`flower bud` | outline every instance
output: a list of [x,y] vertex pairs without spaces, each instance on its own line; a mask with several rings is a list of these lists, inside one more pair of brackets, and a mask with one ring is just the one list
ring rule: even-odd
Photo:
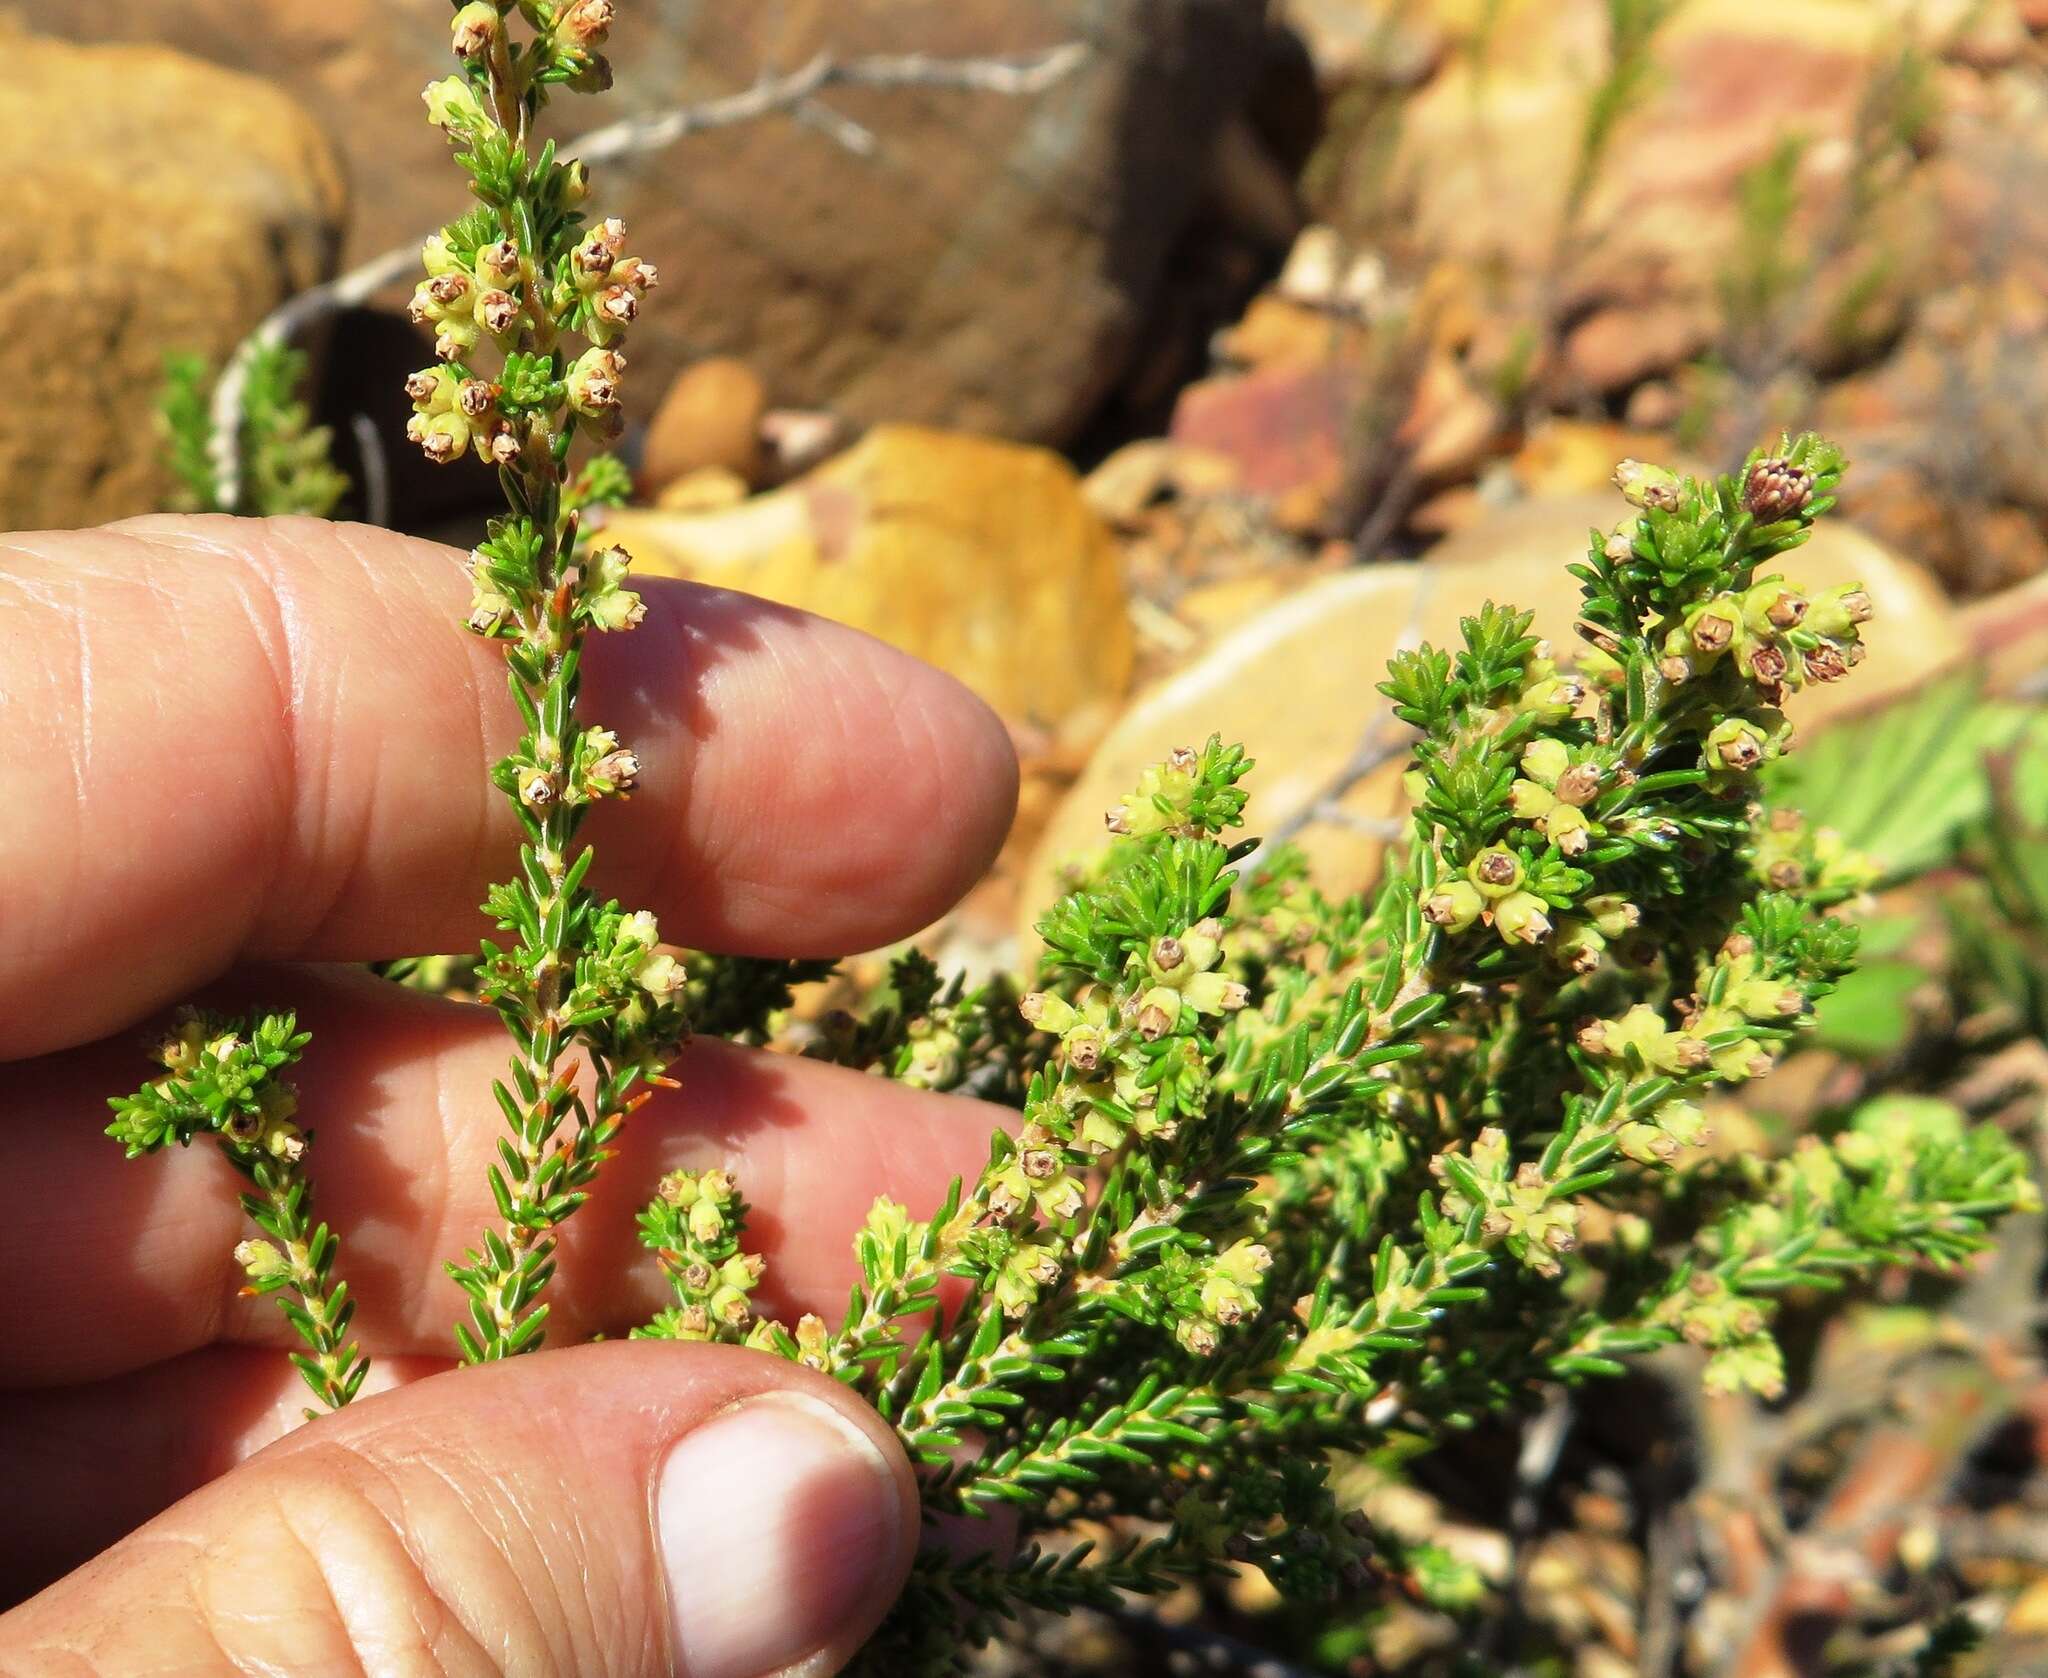
[[1517,820],[1533,822],[1547,815],[1557,802],[1556,795],[1547,787],[1533,780],[1517,778],[1510,787],[1510,810]]
[[1686,627],[1693,646],[1697,651],[1711,658],[1726,650],[1736,637],[1741,627],[1740,611],[1735,602],[1726,595],[1703,603],[1688,614]]
[[1561,924],[1560,935],[1553,945],[1554,954],[1572,971],[1579,974],[1588,974],[1598,968],[1606,947],[1606,939],[1596,927],[1585,921],[1572,920]]
[[1637,905],[1615,893],[1604,893],[1585,899],[1579,906],[1580,910],[1606,938],[1619,938],[1640,924],[1641,912]]
[[1524,874],[1522,862],[1516,853],[1502,846],[1493,846],[1480,851],[1467,867],[1468,878],[1482,896],[1491,899],[1503,898],[1520,887]]
[[485,113],[472,88],[462,77],[451,76],[430,84],[421,95],[427,106],[430,122],[455,139],[467,139],[487,123]]
[[1806,651],[1802,655],[1802,673],[1812,681],[1823,683],[1833,682],[1847,675],[1850,668],[1849,661],[1840,648],[1829,642],[1824,642],[1819,646]]
[[594,48],[604,43],[615,20],[614,0],[573,0],[556,23],[557,38],[581,48]]
[[1036,1028],[1057,1034],[1064,1031],[1078,1020],[1077,1011],[1064,999],[1050,992],[1035,991],[1027,993],[1019,999],[1018,1010],[1027,1023]]
[[570,368],[565,381],[567,398],[572,408],[580,414],[594,416],[610,413],[619,407],[619,385],[625,365],[625,358],[614,350],[593,348],[586,351]]
[[1585,685],[1575,677],[1550,676],[1537,680],[1525,688],[1518,702],[1518,709],[1533,714],[1541,721],[1554,724],[1567,720],[1584,700],[1586,693]]
[[1451,933],[1462,932],[1476,922],[1483,909],[1485,901],[1478,890],[1467,881],[1453,879],[1440,885],[1424,904],[1423,913],[1427,920]]
[[672,998],[683,990],[688,976],[682,962],[667,953],[656,951],[650,953],[634,968],[633,981],[657,1000]]
[[461,456],[469,445],[471,429],[467,420],[458,413],[448,412],[434,415],[415,414],[407,426],[407,436],[419,445],[428,459],[436,464],[449,464]]
[[1706,741],[1706,753],[1709,768],[1741,772],[1754,771],[1765,759],[1767,742],[1762,730],[1747,720],[1732,717],[1725,719],[1710,732]]
[[1793,517],[1805,508],[1811,499],[1814,481],[1812,472],[1779,457],[1770,457],[1756,461],[1749,469],[1744,482],[1744,505],[1758,524],[1769,525]]
[[472,0],[457,11],[451,23],[453,51],[464,60],[479,58],[488,51],[501,25],[497,8],[486,0]]
[[291,1273],[287,1256],[269,1240],[249,1239],[236,1244],[232,1255],[251,1283],[259,1287],[266,1283],[287,1279]]
[[1560,802],[1575,807],[1582,807],[1590,803],[1600,793],[1603,777],[1601,769],[1596,764],[1584,763],[1572,767],[1559,777],[1555,791]]
[[521,315],[521,307],[517,298],[507,291],[495,288],[480,292],[476,305],[476,319],[483,328],[494,336],[503,337],[517,328]]
[[1781,580],[1772,580],[1752,586],[1743,596],[1744,617],[1749,629],[1760,635],[1797,628],[1808,614],[1810,603]]
[[1575,806],[1560,804],[1544,818],[1542,825],[1545,836],[1566,856],[1582,855],[1589,845],[1589,822],[1583,811]]
[[1541,942],[1551,933],[1552,925],[1543,900],[1526,891],[1514,891],[1494,905],[1493,913],[1495,929],[1506,942],[1533,945]]
[[1630,504],[1639,508],[1676,511],[1681,501],[1681,483],[1676,475],[1664,468],[1633,459],[1625,459],[1616,466],[1614,484]]
[[1806,627],[1826,637],[1839,638],[1846,636],[1857,626],[1870,620],[1874,609],[1870,596],[1859,584],[1848,584],[1825,592],[1814,599],[1807,614]]
[[405,385],[406,394],[419,410],[427,410],[438,398],[442,398],[444,408],[446,404],[445,392],[450,388],[453,378],[446,368],[437,366],[415,372],[408,376]]
[[1790,671],[1789,661],[1781,647],[1765,643],[1749,647],[1739,658],[1739,663],[1745,667],[1745,673],[1766,688],[1774,688],[1783,683]]
[[1524,776],[1546,788],[1553,788],[1570,766],[1570,750],[1563,742],[1550,736],[1533,741],[1521,754],[1520,766]]

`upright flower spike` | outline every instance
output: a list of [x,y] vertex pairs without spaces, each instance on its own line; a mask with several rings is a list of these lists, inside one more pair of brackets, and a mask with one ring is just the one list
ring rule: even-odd
[[[435,330],[438,365],[407,380],[415,412],[410,432],[431,461],[448,464],[472,451],[506,475],[510,505],[472,557],[469,629],[501,644],[527,728],[492,778],[513,803],[524,834],[520,873],[492,890],[485,906],[509,941],[483,945],[478,990],[503,1016],[516,1050],[496,1093],[510,1130],[489,1180],[502,1223],[449,1269],[469,1297],[469,1319],[455,1331],[465,1361],[499,1359],[542,1343],[557,1227],[577,1210],[646,1080],[660,1079],[682,1036],[686,972],[649,917],[600,900],[584,885],[591,857],[578,832],[591,805],[632,792],[641,770],[630,744],[577,714],[587,634],[630,629],[643,614],[620,549],[588,550],[569,463],[577,433],[608,441],[619,429],[620,342],[653,280],[652,268],[623,255],[624,225],[609,219],[590,232],[579,209],[589,191],[588,171],[533,145],[531,127],[552,88],[601,80],[596,49],[614,20],[610,0],[537,7],[476,0],[455,10],[450,43],[463,69],[426,90],[429,119],[449,134],[481,205],[427,242],[413,316]],[[726,1253],[700,1278],[700,1252],[685,1262],[689,1332],[740,1329],[746,1264]],[[584,287],[595,253],[602,253],[603,285]],[[587,1092],[574,1077],[578,1053],[592,1066]],[[519,20],[535,26],[529,39],[513,39]]]

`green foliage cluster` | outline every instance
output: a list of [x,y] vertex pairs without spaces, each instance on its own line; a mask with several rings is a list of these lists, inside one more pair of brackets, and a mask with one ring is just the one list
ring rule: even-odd
[[181,352],[167,356],[159,412],[167,465],[178,488],[170,511],[331,517],[350,490],[349,480],[331,461],[332,440],[328,428],[314,426],[302,396],[307,364],[303,352],[260,338],[245,350],[238,445],[240,472],[239,498],[233,507],[221,504],[212,447],[211,404],[217,378],[203,357]]
[[[1772,1069],[1854,961],[1855,930],[1827,913],[1876,877],[1835,835],[1765,802],[1763,778],[1790,739],[1778,702],[1790,686],[1839,679],[1859,660],[1868,600],[1854,587],[1811,596],[1768,567],[1803,543],[1842,470],[1831,447],[1804,437],[1714,483],[1625,462],[1618,479],[1637,514],[1592,541],[1582,566],[1584,655],[1570,668],[1530,634],[1527,614],[1489,604],[1463,623],[1461,646],[1399,654],[1382,689],[1416,729],[1413,838],[1372,898],[1324,899],[1287,852],[1247,865],[1245,755],[1217,740],[1156,765],[1108,819],[1113,843],[1094,874],[1046,914],[1024,1041],[977,1024],[949,1087],[1009,1088],[1019,1121],[994,1135],[987,1167],[926,1215],[880,1201],[855,1241],[863,1276],[839,1325],[713,1320],[709,1332],[826,1368],[877,1404],[921,1462],[933,1520],[1004,1512],[1015,1542],[931,1552],[868,1659],[876,1672],[942,1671],[1009,1614],[1113,1601],[1254,1562],[1289,1596],[1404,1591],[1469,1604],[1469,1581],[1430,1552],[1360,1526],[1331,1494],[1330,1455],[1448,1433],[1521,1403],[1536,1383],[1615,1376],[1628,1358],[1680,1340],[1702,1349],[1709,1386],[1777,1395],[1787,1376],[1772,1324],[1783,1295],[1837,1289],[1888,1264],[1952,1268],[2033,1192],[2018,1148],[1939,1102],[1874,1103],[1782,1158],[1714,1151],[1708,1102]],[[907,971],[873,1028],[898,1031],[903,996],[937,994]],[[1105,1520],[1127,1536],[1093,1553],[1075,1529]],[[866,1045],[860,1063],[903,1075]]]
[[346,1284],[334,1276],[339,1240],[326,1225],[311,1222],[310,1187],[302,1164],[312,1137],[293,1122],[297,1094],[280,1075],[296,1063],[310,1038],[289,1014],[232,1020],[185,1009],[152,1050],[162,1074],[131,1096],[111,1100],[115,1117],[107,1132],[133,1159],[211,1135],[225,1158],[252,1185],[239,1204],[260,1233],[238,1244],[233,1255],[246,1276],[246,1295],[276,1295],[282,1312],[306,1348],[290,1357],[312,1391],[331,1409],[354,1398],[370,1366],[347,1336],[353,1310]]

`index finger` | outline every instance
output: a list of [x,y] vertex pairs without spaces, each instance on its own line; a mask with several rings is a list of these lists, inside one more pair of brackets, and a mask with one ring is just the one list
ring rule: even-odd
[[[100,531],[14,536],[0,551],[0,917],[0,1059],[67,1046],[120,1027],[246,958],[358,960],[468,948],[486,927],[476,905],[488,883],[514,870],[518,823],[484,772],[520,733],[497,649],[459,631],[469,590],[459,552],[361,526],[219,519],[143,519]],[[924,926],[971,884],[999,846],[1015,800],[1016,764],[1000,721],[955,681],[852,629],[737,594],[649,578],[646,621],[633,633],[592,638],[583,714],[617,731],[642,759],[641,791],[628,808],[593,813],[594,888],[654,908],[670,940],[738,953],[825,956],[882,944]]]

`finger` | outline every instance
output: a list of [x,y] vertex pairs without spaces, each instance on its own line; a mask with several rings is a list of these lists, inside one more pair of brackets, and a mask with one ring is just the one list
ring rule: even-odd
[[[689,1044],[675,1069],[682,1088],[660,1093],[631,1118],[587,1205],[564,1226],[559,1274],[549,1290],[553,1344],[632,1328],[669,1300],[652,1259],[638,1248],[633,1218],[669,1169],[731,1168],[751,1205],[747,1242],[769,1262],[758,1300],[771,1313],[837,1315],[857,1274],[851,1237],[879,1193],[917,1207],[935,1204],[953,1176],[978,1170],[1000,1110],[964,1098],[926,1094],[831,1066],[705,1040]],[[146,1068],[132,1045],[116,1043],[9,1068],[11,1115],[0,1127],[0,1180],[8,1183],[11,1214],[0,1222],[0,1273],[35,1281],[0,1290],[0,1381],[21,1385],[84,1380],[159,1361],[218,1339],[289,1344],[275,1301],[241,1299],[231,1248],[249,1231],[235,1199],[242,1183],[208,1144],[132,1162],[101,1134],[105,1091],[133,1086]],[[506,1038],[495,1014],[340,970],[286,969],[254,981],[265,993],[294,1001],[314,1037],[297,1071],[316,1214],[342,1235],[338,1268],[359,1304],[355,1331],[372,1353],[446,1353],[463,1299],[443,1270],[497,1220],[486,1177],[504,1121],[489,1091],[507,1056]]]
[[[303,1424],[313,1396],[296,1370],[273,1349],[210,1347],[140,1370],[85,1385],[0,1393],[0,1483],[7,1487],[8,1519],[0,1522],[0,1610],[12,1605],[80,1565],[171,1505]],[[447,1370],[450,1359],[386,1357],[374,1363],[362,1387],[364,1398]]]
[[430,1379],[360,1404],[299,1432],[174,1507],[122,1543],[0,1620],[0,1642],[13,1678],[88,1672],[104,1678],[180,1673],[409,1671],[427,1673],[573,1672],[599,1678],[754,1678],[808,1661],[807,1671],[835,1671],[879,1620],[904,1578],[917,1540],[916,1497],[908,1465],[883,1422],[835,1382],[760,1353],[644,1342],[584,1347]]
[[[184,994],[240,957],[353,960],[472,947],[485,885],[513,872],[517,822],[483,771],[516,743],[520,727],[497,650],[456,627],[468,594],[458,553],[377,530],[315,521],[147,520],[94,532],[13,537],[0,559],[0,809],[0,875],[11,882],[0,917],[0,1059],[87,1040]],[[590,646],[585,714],[630,741],[645,766],[640,796],[592,815],[596,888],[654,907],[672,940],[739,952],[828,955],[881,944],[923,926],[971,884],[999,845],[1015,798],[1015,760],[998,719],[956,682],[856,631],[741,595],[649,579],[645,624]]]

